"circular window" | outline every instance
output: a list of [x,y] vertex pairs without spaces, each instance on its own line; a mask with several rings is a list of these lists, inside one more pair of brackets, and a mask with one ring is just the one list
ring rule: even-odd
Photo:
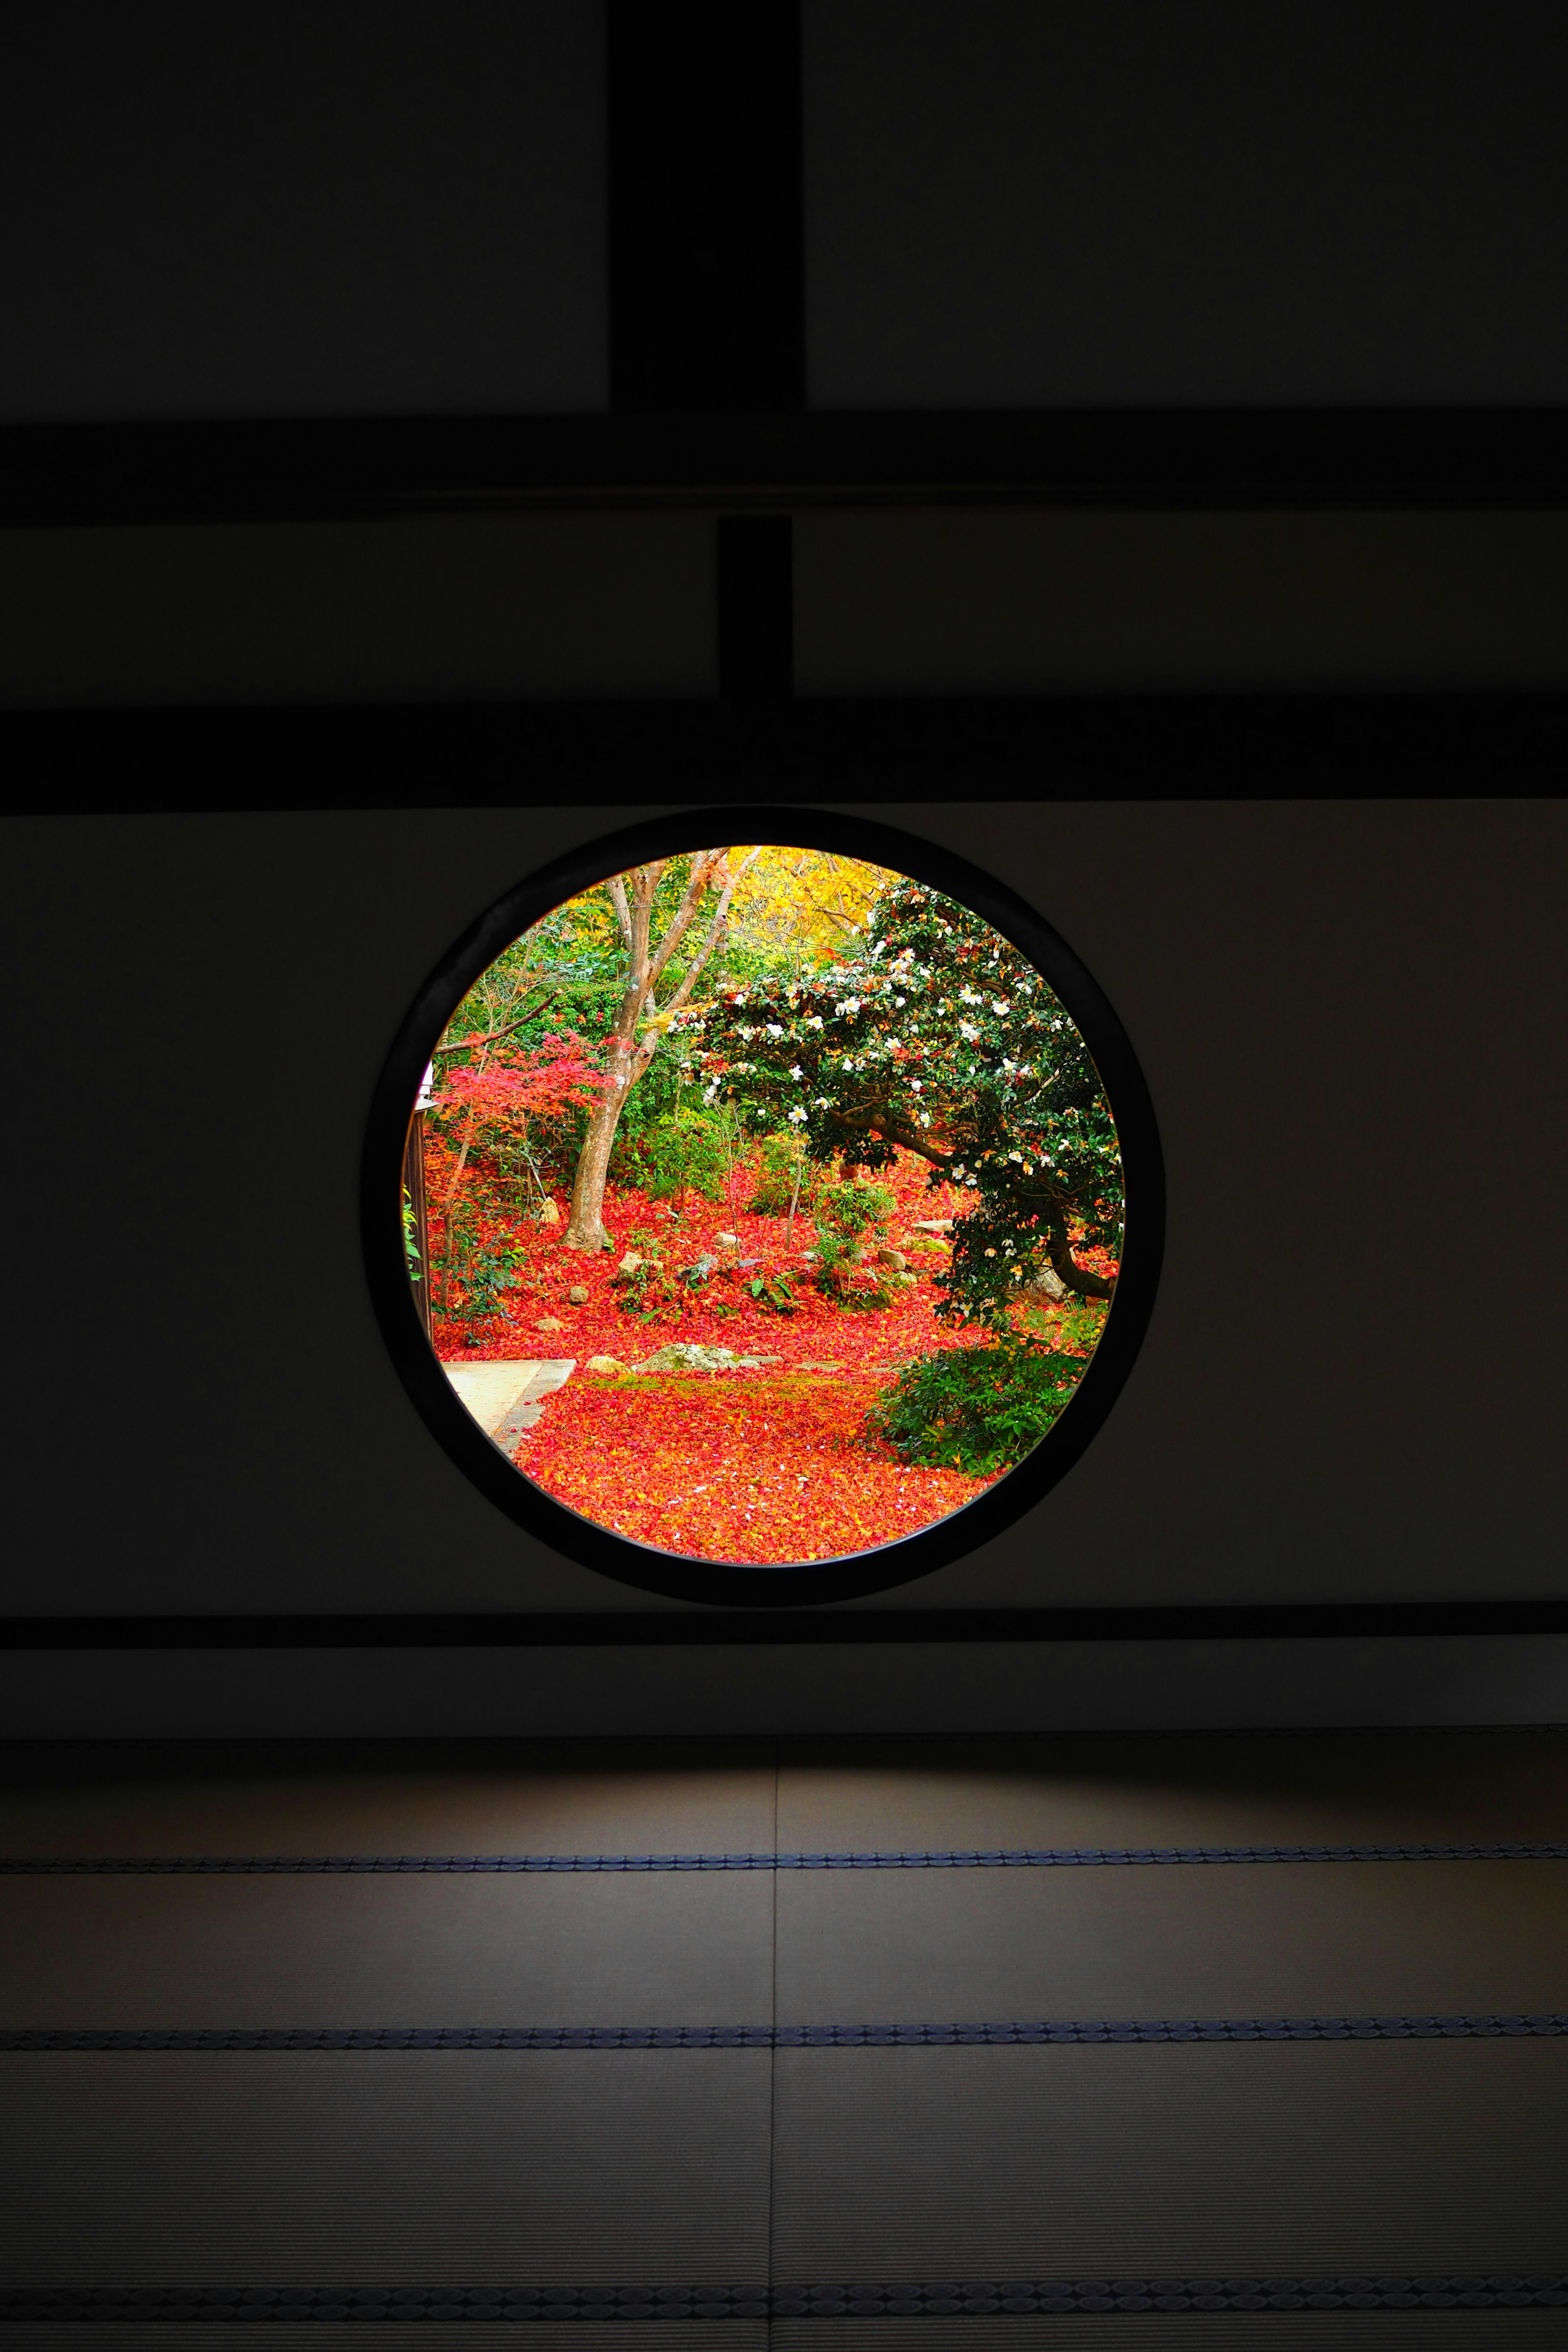
[[635,1586],[684,1598],[771,1605],[844,1598],[900,1583],[980,1545],[1038,1499],[1074,1462],[1109,1410],[1148,1322],[1163,1233],[1160,1153],[1145,1086],[1112,1010],[1060,938],[1010,891],[960,859],[888,826],[816,813],[753,808],[662,819],[604,839],[519,884],[483,916],[429,980],[386,1061],[366,1139],[364,1212],[368,1267],[382,1327],[410,1392],[442,1446],[507,1514],[562,1551]]

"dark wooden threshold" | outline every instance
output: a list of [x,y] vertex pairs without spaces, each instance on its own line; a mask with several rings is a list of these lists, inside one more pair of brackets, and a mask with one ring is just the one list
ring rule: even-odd
[[1531,508],[1568,504],[1568,409],[1534,407],[709,414],[155,421],[16,425],[0,426],[0,521],[9,524],[276,520],[539,509],[800,509],[818,506],[1047,505],[1152,508]]
[[1568,787],[1568,694],[1556,692],[1289,692],[1259,691],[710,701],[359,704],[13,711],[0,716],[10,814],[91,814],[466,807],[661,807],[913,803],[1335,800],[1559,795]]
[[216,1615],[16,1616],[0,1619],[0,1649],[84,1650],[803,1646],[855,1644],[1051,1643],[1068,1642],[1369,1638],[1568,1633],[1568,1599],[1512,1601],[976,1610],[830,1609],[686,1610],[579,1612]]

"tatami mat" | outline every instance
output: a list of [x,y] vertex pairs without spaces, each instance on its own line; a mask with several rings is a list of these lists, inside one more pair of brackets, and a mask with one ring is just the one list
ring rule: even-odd
[[1568,1737],[1556,1731],[1145,1738],[792,1741],[782,1748],[778,1811],[780,1848],[815,1850],[1122,1846],[1426,1840],[1432,1841],[1568,1839]]
[[1215,1864],[1055,1869],[956,1869],[779,1874],[777,1997],[780,2022],[1300,2017],[1568,2009],[1568,1861]]
[[[353,2325],[297,2323],[265,2329],[247,2324],[19,2324],[5,2327],[0,2338],[5,2352],[232,2352],[237,2338],[253,2352],[634,2352],[646,2343],[647,2352],[771,2352],[768,2322],[696,2323],[659,2323],[647,2331],[616,2323],[445,2324],[382,2322]],[[1459,2352],[1468,2352],[1468,2339],[1458,2337]]]
[[721,2053],[7,2056],[0,2113],[0,2241],[6,2279],[32,2284],[355,2284],[745,2281],[767,2277],[769,2053]]
[[779,2052],[775,2063],[773,2266],[778,2280],[970,2279],[1562,2269],[1563,2178],[1568,2170],[1568,2042]]
[[[41,2287],[743,2286],[900,2282],[1568,2273],[1568,2037],[919,2047],[15,2053],[0,2055],[0,2281]],[[1118,1862],[1068,1866],[31,1873],[0,1874],[0,2029],[232,2031],[304,2028],[807,2027],[1568,2012],[1568,1862],[1424,1858],[1406,1861]],[[1510,1733],[1375,1738],[819,1743],[425,1743],[0,1750],[0,1857],[752,1857],[1162,1847],[1550,1842],[1568,1839],[1568,1735]],[[1568,2341],[1565,2312],[1423,2310],[774,2317],[769,2340],[791,2352],[1216,2344],[1528,2346]],[[290,2344],[618,2347],[646,2340],[633,2323],[452,2323],[289,2321]],[[241,2326],[66,2321],[4,2326],[7,2344],[203,2352]],[[665,2352],[760,2352],[766,2322],[730,2315],[649,2323]]]
[[1563,2344],[1563,2312],[1448,2311],[1371,2314],[1291,2312],[1284,2325],[1279,2314],[1157,2314],[910,2320],[775,2322],[769,2352],[1546,2352]]
[[772,1742],[586,1742],[27,1744],[0,1757],[0,1854],[365,1854],[699,1853],[769,1849],[773,1836],[774,1773]]
[[235,2027],[748,2023],[769,2019],[772,2003],[773,1874],[752,1873],[523,1875],[0,1876],[0,2021],[9,2027]]

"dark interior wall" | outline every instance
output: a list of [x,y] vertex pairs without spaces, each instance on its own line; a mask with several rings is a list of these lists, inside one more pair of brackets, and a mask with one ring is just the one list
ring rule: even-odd
[[65,0],[11,18],[0,97],[0,418],[106,418],[602,409],[607,395],[603,8],[587,0],[339,0],[335,3],[162,0],[130,9]]
[[715,624],[711,520],[689,514],[434,514],[352,522],[117,526],[0,531],[0,705],[53,707],[579,697],[705,696],[715,688]]
[[[1568,33],[1542,0],[1247,12],[1215,0],[1121,0],[1089,10],[1005,0],[805,0],[805,176],[810,398],[818,406],[1197,403],[1556,401],[1568,394],[1568,335],[1559,295],[1568,186],[1558,131],[1568,90]],[[597,410],[608,386],[605,13],[598,0],[424,0],[214,8],[164,0],[132,11],[68,0],[15,19],[0,99],[0,418]]]
[[807,270],[811,401],[826,408],[1199,404],[1554,402],[1568,397],[1568,323],[1561,299],[1568,185],[1561,128],[1568,90],[1568,26],[1546,0],[1419,0],[1371,8],[1335,0],[1306,9],[1237,8],[1226,0],[805,0]]
[[[1568,1278],[1548,1247],[1564,1179],[1561,1105],[1568,1075],[1568,962],[1561,911],[1568,816],[1550,802],[989,806],[978,774],[974,804],[876,812],[1001,873],[1058,925],[1110,993],[1144,1064],[1169,1158],[1170,1249],[1152,1328],[1124,1395],[1082,1463],[1028,1517],[971,1559],[890,1595],[882,1606],[1474,1599],[1563,1594],[1560,1441]],[[367,1102],[385,1045],[427,968],[484,903],[537,863],[614,824],[616,811],[529,811],[27,821],[12,830],[5,883],[5,999],[26,1049],[26,1083],[6,1090],[12,1325],[5,1420],[15,1460],[2,1609],[29,1612],[645,1608],[643,1597],[551,1554],[498,1517],[426,1435],[384,1353],[366,1296],[356,1231],[358,1155]]]
[[[1543,688],[1568,682],[1568,517],[1551,513],[948,511],[801,513],[794,527],[795,684],[802,696],[1034,693],[1105,688]],[[715,685],[714,524],[701,513],[430,515],[382,520],[0,530],[0,707],[711,696]]]

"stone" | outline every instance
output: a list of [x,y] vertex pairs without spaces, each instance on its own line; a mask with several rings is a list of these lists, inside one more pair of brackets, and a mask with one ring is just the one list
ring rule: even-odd
[[1037,1305],[1059,1304],[1068,1299],[1069,1294],[1066,1286],[1052,1267],[1047,1265],[1040,1269],[1035,1277],[1022,1287],[1020,1295],[1026,1302]]
[[738,1251],[741,1246],[740,1237],[733,1233],[721,1232],[714,1236],[715,1246],[723,1249]]
[[879,1265],[902,1273],[907,1268],[908,1259],[902,1252],[893,1246],[884,1246],[878,1249],[875,1262]]
[[620,1261],[616,1270],[617,1275],[622,1277],[628,1277],[640,1270],[645,1263],[643,1257],[638,1252],[627,1251]]
[[716,1271],[719,1265],[719,1259],[710,1253],[704,1253],[697,1260],[683,1269],[681,1278],[689,1285],[696,1286],[703,1283]]
[[801,1360],[795,1368],[799,1370],[824,1373],[837,1373],[844,1369],[842,1363],[836,1361],[811,1360]]
[[557,1225],[561,1220],[560,1212],[553,1201],[546,1200],[538,1213],[537,1222],[544,1225]]
[[622,1360],[612,1355],[599,1354],[585,1360],[584,1370],[590,1373],[606,1377],[623,1372],[626,1368]]
[[949,1217],[912,1221],[912,1231],[942,1235],[951,1231],[954,1221]]
[[542,1332],[554,1332],[562,1330],[564,1327],[559,1318],[552,1317],[543,1317],[537,1321],[535,1328]]
[[742,1356],[725,1348],[694,1343],[668,1343],[632,1370],[639,1373],[711,1372],[745,1369],[757,1369],[784,1360],[776,1355]]
[[568,1303],[574,1306],[582,1306],[588,1303],[590,1295],[586,1286],[582,1285],[574,1285],[567,1293]]

